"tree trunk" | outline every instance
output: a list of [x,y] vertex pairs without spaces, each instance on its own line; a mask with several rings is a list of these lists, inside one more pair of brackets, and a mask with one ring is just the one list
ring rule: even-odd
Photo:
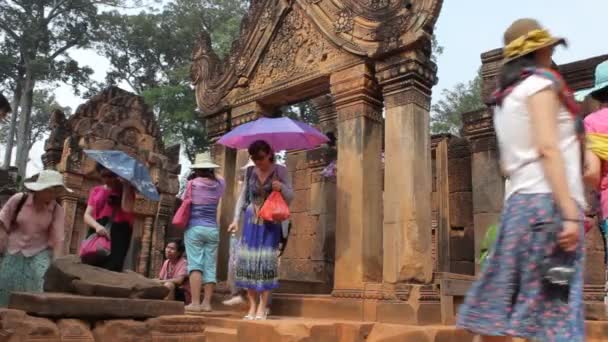
[[15,137],[15,133],[17,124],[17,120],[19,113],[19,104],[21,100],[22,95],[23,79],[23,75],[21,71],[16,81],[16,85],[15,89],[12,103],[12,107],[11,120],[7,139],[6,146],[6,150],[4,158],[3,168],[6,169],[10,168],[11,163]]
[[18,174],[23,180],[25,177],[27,164],[29,155],[28,144],[29,146],[28,135],[31,124],[31,117],[33,98],[33,92],[35,85],[35,81],[33,77],[33,72],[32,67],[28,65],[26,72],[24,87],[24,95],[21,104],[21,113],[18,131],[17,152],[16,164],[18,168]]

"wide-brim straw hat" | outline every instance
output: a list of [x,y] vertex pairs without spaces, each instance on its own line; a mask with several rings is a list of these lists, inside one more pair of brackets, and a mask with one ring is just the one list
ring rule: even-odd
[[503,62],[506,63],[543,48],[559,45],[567,45],[566,39],[552,36],[549,31],[542,27],[539,22],[534,19],[525,18],[517,20],[511,24],[504,34]]
[[589,95],[593,96],[605,90],[608,91],[608,61],[604,61],[598,65],[595,70],[595,85],[591,88],[578,91],[575,95],[577,101],[582,101]]
[[196,154],[195,158],[195,162],[190,166],[190,169],[215,169],[221,167],[213,162],[210,153],[206,152],[202,153]]
[[73,192],[73,190],[67,187],[64,182],[62,174],[56,171],[52,170],[44,170],[39,173],[37,180],[33,182],[28,182],[24,183],[24,187],[25,187],[29,190],[36,192],[45,190],[50,188],[57,187],[62,187],[69,192]]

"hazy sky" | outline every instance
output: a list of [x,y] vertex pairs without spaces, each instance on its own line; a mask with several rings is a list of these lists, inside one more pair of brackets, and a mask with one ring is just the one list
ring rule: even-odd
[[[443,8],[436,29],[437,38],[445,53],[438,58],[438,70],[439,83],[434,89],[434,102],[438,99],[441,89],[450,88],[460,82],[465,82],[473,78],[480,65],[480,53],[501,46],[503,32],[515,19],[523,17],[536,18],[554,34],[568,38],[569,48],[559,48],[554,59],[559,64],[608,53],[604,35],[606,18],[608,11],[608,0],[579,0],[575,1],[557,0],[512,0],[508,1],[484,0],[444,0]],[[90,50],[71,51],[72,56],[81,63],[91,66],[95,71],[94,78],[102,81],[109,66],[107,61]],[[55,93],[59,103],[75,108],[85,100],[74,96],[68,87],[59,87]],[[41,165],[39,156],[42,151],[42,144],[37,144],[33,149],[31,157],[34,161],[28,168],[29,173],[36,172]]]

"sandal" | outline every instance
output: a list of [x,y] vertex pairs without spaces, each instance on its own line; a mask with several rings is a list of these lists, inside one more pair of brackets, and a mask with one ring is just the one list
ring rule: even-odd
[[243,317],[245,318],[242,319],[247,320],[255,320],[256,318],[257,317],[249,314]]
[[204,309],[200,306],[202,305],[190,304],[186,306],[185,307],[185,311],[198,312],[200,312]]
[[266,312],[262,315],[257,315],[255,316],[255,320],[261,321],[266,320],[267,320],[267,312]]

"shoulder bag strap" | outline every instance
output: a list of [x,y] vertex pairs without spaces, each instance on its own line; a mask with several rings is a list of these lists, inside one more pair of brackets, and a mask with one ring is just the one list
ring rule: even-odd
[[28,195],[27,193],[22,193],[22,195],[13,213],[12,219],[10,223],[10,227],[6,227],[9,233],[10,231],[11,233],[13,227],[18,224],[17,223],[17,218],[25,203],[27,201]]

